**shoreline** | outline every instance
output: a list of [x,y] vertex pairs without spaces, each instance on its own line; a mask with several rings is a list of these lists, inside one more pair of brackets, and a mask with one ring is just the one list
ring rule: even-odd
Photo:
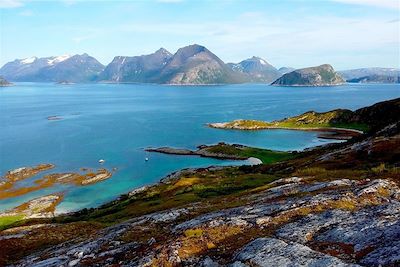
[[[359,135],[364,134],[364,131],[349,128],[329,127],[312,127],[308,128],[298,127],[293,127],[271,126],[258,126],[253,128],[239,127],[229,127],[225,126],[225,123],[207,123],[206,125],[211,128],[217,129],[234,130],[252,131],[265,130],[287,130],[302,131],[325,132],[330,132],[334,135],[321,135],[322,137],[318,136],[319,138],[337,140],[347,140],[355,136]],[[338,134],[339,137],[335,137],[335,134]]]

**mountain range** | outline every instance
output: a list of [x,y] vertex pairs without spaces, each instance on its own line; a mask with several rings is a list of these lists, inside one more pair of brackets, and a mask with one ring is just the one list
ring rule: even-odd
[[[271,83],[278,84],[281,76],[291,73],[291,76],[295,75],[295,68],[285,67],[277,69],[264,59],[254,56],[237,63],[225,63],[217,56],[205,47],[195,44],[179,48],[174,55],[162,47],[150,55],[132,56],[117,56],[106,66],[87,54],[77,55],[68,55],[40,58],[34,57],[23,59],[17,59],[4,65],[0,70],[0,75],[9,81],[18,82],[58,82],[62,81],[74,83],[91,82],[140,83],[175,84],[222,84],[245,83]],[[339,73],[345,80],[355,82],[398,82],[399,69],[369,68],[368,69],[346,70]]]
[[105,67],[93,57],[86,54],[81,55],[65,55],[53,57],[38,58],[34,57],[23,59],[17,59],[4,65],[0,70],[1,75],[7,80],[21,82],[21,81],[38,82],[57,82],[63,80],[67,80],[71,82],[85,82],[96,81],[99,75]]
[[358,69],[339,71],[339,73],[347,82],[356,83],[400,83],[400,70],[393,68],[362,68]]

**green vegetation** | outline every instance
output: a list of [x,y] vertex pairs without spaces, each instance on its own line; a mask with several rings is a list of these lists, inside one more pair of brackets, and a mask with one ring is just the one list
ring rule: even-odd
[[286,160],[294,158],[296,155],[296,153],[290,152],[276,151],[265,149],[256,148],[248,147],[243,147],[232,145],[222,143],[217,145],[208,147],[207,150],[212,153],[218,154],[231,155],[245,158],[254,157],[259,159],[265,164],[267,164]]
[[237,120],[230,122],[224,123],[220,125],[216,124],[211,124],[210,127],[233,129],[251,130],[280,128],[285,129],[312,129],[335,128],[351,129],[363,131],[365,132],[369,130],[369,126],[364,123],[355,122],[352,118],[353,112],[349,110],[342,110],[335,110],[321,113],[310,111],[294,117],[287,118],[277,121],[269,122],[254,120]]
[[[230,167],[219,170],[204,170],[200,171],[183,173],[180,177],[167,184],[161,183],[150,187],[145,191],[132,196],[124,195],[118,201],[112,202],[96,209],[83,210],[78,213],[71,216],[66,215],[55,218],[56,222],[89,221],[99,222],[105,225],[111,225],[136,216],[158,211],[188,205],[186,204],[202,201],[214,201],[213,209],[238,205],[241,201],[239,196],[244,193],[248,192],[252,189],[262,186],[282,177],[283,176],[257,173],[249,173],[247,169],[251,166],[244,166],[242,167]],[[227,202],[220,202],[219,199],[233,198]]]
[[24,219],[24,216],[22,215],[11,215],[9,216],[4,216],[0,217],[0,231],[7,228],[15,223]]

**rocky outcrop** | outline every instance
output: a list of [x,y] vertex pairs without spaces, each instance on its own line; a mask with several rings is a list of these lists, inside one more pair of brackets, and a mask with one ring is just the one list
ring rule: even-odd
[[55,208],[61,201],[63,198],[63,194],[59,194],[53,194],[33,199],[9,211],[4,212],[0,214],[0,219],[6,217],[19,216],[24,218],[22,219],[54,217]]
[[294,71],[285,74],[274,82],[271,84],[277,86],[331,86],[340,85],[345,83],[344,79],[337,73],[335,71],[332,66],[328,64],[324,64],[316,67],[311,67],[302,69],[298,69]]
[[262,267],[275,266],[322,266],[333,267],[358,266],[360,265],[346,263],[338,258],[321,253],[315,251],[306,246],[292,242],[287,242],[274,238],[258,238],[247,245],[241,250],[235,258],[234,267],[258,266]]
[[[210,212],[182,222],[182,218],[195,214],[197,209],[203,208],[196,204],[184,208],[167,210],[135,218],[123,223],[105,229],[94,237],[84,241],[69,242],[32,255],[21,261],[18,266],[98,265],[109,266],[116,264],[127,266],[161,265],[164,260],[173,265],[188,266],[266,266],[273,264],[280,266],[300,265],[305,266],[354,266],[358,264],[370,266],[393,266],[399,263],[396,247],[398,242],[400,210],[399,198],[395,196],[400,190],[395,184],[387,180],[366,181],[335,180],[324,182],[313,182],[307,178],[295,177],[275,181],[271,188],[246,198],[248,204],[233,208]],[[145,229],[153,228],[160,229],[161,224],[168,233],[168,239],[158,230],[149,236]],[[222,258],[212,256],[215,248],[224,249],[225,253]],[[144,241],[135,238],[129,239],[131,235],[145,237]],[[237,249],[232,250],[232,236]],[[252,238],[263,234],[268,237]]]

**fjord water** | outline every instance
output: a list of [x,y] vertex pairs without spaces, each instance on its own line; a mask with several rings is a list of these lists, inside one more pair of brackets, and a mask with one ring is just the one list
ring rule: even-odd
[[[50,172],[67,172],[78,171],[82,167],[97,169],[101,167],[98,163],[98,159],[106,159],[104,166],[109,169],[118,168],[112,178],[90,186],[80,187],[60,185],[11,199],[0,201],[0,211],[14,207],[33,198],[56,192],[64,192],[66,196],[56,211],[63,212],[98,205],[140,186],[154,183],[167,174],[183,168],[222,165],[243,164],[244,162],[218,160],[214,159],[146,153],[142,148],[165,146],[188,148],[192,149],[201,144],[212,144],[223,141],[279,150],[299,150],[328,142],[317,137],[318,133],[286,130],[245,131],[219,130],[206,127],[205,123],[228,121],[239,118],[269,120],[280,119],[310,110],[325,111],[337,108],[355,109],[400,96],[400,89],[398,85],[358,84],[333,87],[276,87],[251,84],[219,86],[169,86],[134,84],[85,84],[63,85],[32,83],[19,83],[14,86],[0,88],[0,174],[15,168],[43,163],[53,163],[57,167]],[[60,116],[63,120],[47,120],[47,116]],[[18,184],[23,185],[32,183],[38,176]]]

